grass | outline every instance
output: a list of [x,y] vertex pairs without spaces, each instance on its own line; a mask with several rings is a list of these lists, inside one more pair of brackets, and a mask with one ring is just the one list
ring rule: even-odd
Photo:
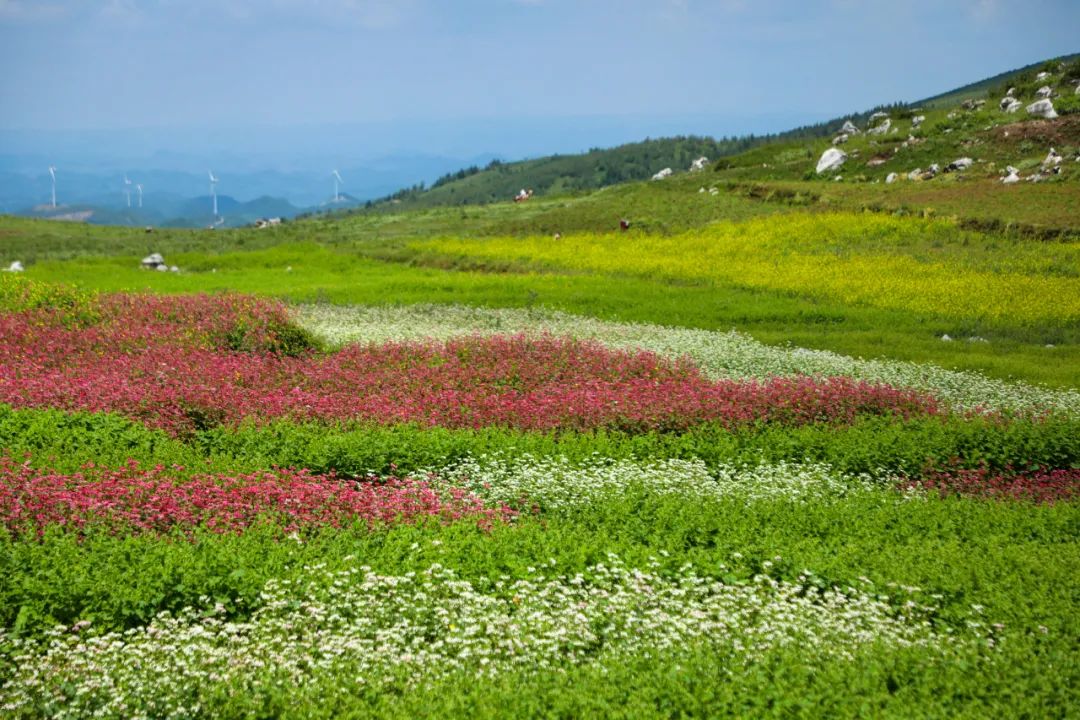
[[[1002,379],[1021,379],[1060,387],[1077,385],[1080,349],[1074,325],[1023,326],[913,313],[894,309],[867,307],[766,288],[743,287],[739,283],[639,277],[605,273],[530,271],[512,262],[471,270],[454,270],[457,260],[446,263],[447,269],[376,260],[345,245],[287,244],[268,249],[216,254],[178,253],[168,256],[185,270],[179,274],[146,272],[137,267],[137,257],[87,258],[75,262],[45,261],[30,267],[28,276],[102,290],[149,290],[168,293],[232,290],[272,295],[293,301],[374,304],[448,303],[497,307],[543,306],[602,318],[724,330],[736,327],[767,343],[791,344],[858,356],[934,362],[943,367],[977,370]],[[972,335],[988,339],[988,343],[963,341]],[[946,333],[960,342],[944,343],[939,339]]]

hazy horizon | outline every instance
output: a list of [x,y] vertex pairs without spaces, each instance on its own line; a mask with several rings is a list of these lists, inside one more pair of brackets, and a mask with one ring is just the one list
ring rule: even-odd
[[350,165],[373,188],[408,185],[487,157],[513,160],[676,135],[728,136],[772,133],[897,101],[913,101],[1046,58],[1076,52],[1080,3],[1057,0],[915,0],[904,4],[839,0],[796,2],[732,0],[467,0],[448,4],[425,0],[100,0],[0,0],[0,103],[0,173],[38,179],[47,177],[47,166],[114,177],[123,172],[173,171],[204,175],[211,167],[222,179],[257,172],[325,174]]

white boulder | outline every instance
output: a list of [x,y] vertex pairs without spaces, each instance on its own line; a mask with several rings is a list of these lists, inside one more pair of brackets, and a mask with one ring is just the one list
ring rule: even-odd
[[970,158],[964,157],[951,162],[945,169],[946,172],[961,171],[965,170],[971,167],[974,161]]
[[168,266],[164,264],[157,266],[155,269],[160,272],[167,272],[168,270]]
[[877,120],[890,117],[888,113],[879,111],[872,114],[868,119],[868,123],[872,125]]
[[1020,101],[1013,98],[1005,98],[1009,102],[1002,104],[1002,110],[1007,113],[1016,113],[1024,106]]
[[159,253],[152,253],[141,260],[141,266],[145,269],[158,269],[165,266],[165,262],[162,255]]
[[1014,94],[1016,89],[1015,87],[1011,87],[1007,90],[1006,95],[1006,97],[1012,97]]
[[916,168],[907,175],[908,180],[914,181],[919,179],[922,173],[922,168]]
[[1045,119],[1054,119],[1058,117],[1052,103],[1049,99],[1041,99],[1027,106],[1026,110],[1029,115]]
[[17,261],[13,261],[5,271],[15,273],[24,271],[24,267],[21,261],[15,260]]
[[1037,98],[1048,98],[1052,95],[1053,91],[1051,87],[1047,86],[1043,86],[1037,90],[1035,94]]
[[833,146],[845,143],[849,140],[849,135],[845,133],[841,133],[832,140]]
[[891,119],[886,117],[882,123],[874,127],[867,130],[867,135],[885,135],[891,128]]
[[692,162],[689,169],[691,172],[695,172],[703,170],[705,166],[709,164],[709,160],[706,156],[701,156]]
[[671,176],[673,173],[672,169],[669,167],[661,170],[652,176],[651,180],[661,180]]
[[824,151],[816,166],[816,173],[819,174],[835,170],[841,167],[847,159],[847,154],[843,151],[834,147]]
[[885,180],[886,184],[891,184],[897,181],[899,177],[896,172],[892,172],[887,176]]
[[1048,154],[1040,166],[1044,169],[1050,169],[1048,168],[1059,166],[1063,159],[1061,155],[1057,153],[1055,149],[1052,146]]
[[1036,81],[1040,81],[1045,79],[1049,77],[1050,73],[1046,71],[1041,71],[1036,76]]
[[1019,170],[1012,166],[1007,166],[1006,170],[1007,174],[1001,181],[1004,184],[1013,184],[1020,181]]
[[912,129],[918,128],[925,121],[926,117],[922,115],[918,115],[912,118]]
[[846,120],[840,130],[840,132],[849,135],[857,134],[861,132],[850,120]]

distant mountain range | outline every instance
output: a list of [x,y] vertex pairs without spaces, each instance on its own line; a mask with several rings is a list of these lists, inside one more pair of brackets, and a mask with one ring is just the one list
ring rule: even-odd
[[[63,216],[95,223],[195,227],[208,225],[212,220],[212,203],[207,172],[146,168],[134,161],[125,169],[97,165],[87,159],[65,162],[41,156],[9,153],[0,155],[0,213],[46,217]],[[331,170],[263,170],[231,171],[228,164],[212,168],[218,179],[219,215],[224,216],[228,226],[244,225],[260,217],[291,217],[301,213],[353,206],[420,182],[431,181],[442,174],[473,162],[489,162],[493,155],[462,158],[416,155],[398,155],[368,160],[362,165],[347,164],[339,168],[344,181],[339,190],[341,199],[333,203],[334,185]],[[57,201],[62,207],[53,212],[51,206],[52,181],[47,169],[54,162],[57,166]],[[192,166],[192,158],[156,158],[152,161]],[[137,183],[143,186],[142,205],[139,209]],[[125,177],[132,182],[125,186]]]
[[48,204],[34,206],[16,214],[27,216],[105,225],[173,227],[243,227],[263,218],[292,218],[301,213],[358,207],[363,201],[342,193],[338,201],[310,208],[297,207],[285,199],[264,196],[245,202],[226,195],[219,195],[217,199],[218,213],[216,219],[213,213],[213,200],[209,195],[192,198],[184,198],[162,194],[144,197],[144,206],[140,209],[133,200],[133,207],[106,207],[89,204],[64,204],[54,208]]

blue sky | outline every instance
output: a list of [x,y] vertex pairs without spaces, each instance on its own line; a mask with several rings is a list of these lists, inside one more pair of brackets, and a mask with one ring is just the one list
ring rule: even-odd
[[476,128],[476,136],[453,151],[500,152],[490,128],[522,122],[531,127],[573,128],[574,119],[598,118],[595,143],[583,134],[575,144],[609,145],[615,125],[625,134],[669,134],[679,128],[718,135],[754,129],[775,130],[897,100],[913,100],[1050,56],[1080,51],[1080,0],[802,0],[462,0],[0,0],[0,127],[39,131],[140,128],[260,134],[276,128],[367,124],[375,135],[397,126]]

